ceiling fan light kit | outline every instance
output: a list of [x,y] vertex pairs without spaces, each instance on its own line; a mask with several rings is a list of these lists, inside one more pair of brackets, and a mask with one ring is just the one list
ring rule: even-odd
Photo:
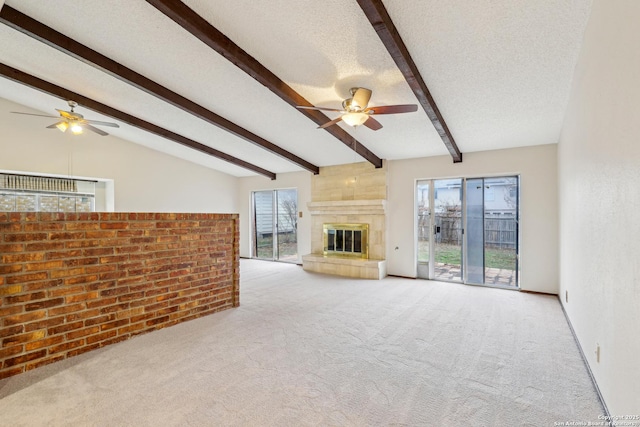
[[67,101],[71,111],[67,111],[56,109],[60,117],[37,114],[18,112],[13,112],[11,113],[26,115],[59,119],[59,121],[47,127],[48,128],[56,128],[64,133],[69,129],[75,135],[79,135],[83,133],[86,128],[102,136],[108,135],[108,133],[94,127],[93,125],[114,127],[119,129],[119,125],[115,123],[105,122],[85,119],[83,115],[75,112],[74,109],[79,105],[74,101],[70,100]]
[[369,119],[369,115],[365,113],[361,112],[351,112],[343,115],[342,120],[347,124],[354,127],[359,126],[365,123]]
[[342,103],[342,110],[332,108],[301,106],[296,108],[340,112],[341,116],[322,125],[318,128],[325,128],[343,121],[348,125],[355,127],[364,125],[370,129],[376,131],[384,127],[380,123],[371,116],[375,114],[395,114],[413,112],[418,111],[418,106],[414,104],[382,106],[368,108],[368,104],[372,94],[370,89],[357,87],[349,89],[352,97],[345,99]]

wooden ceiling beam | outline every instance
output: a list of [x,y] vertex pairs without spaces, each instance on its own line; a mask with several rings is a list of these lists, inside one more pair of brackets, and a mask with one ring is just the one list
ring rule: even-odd
[[0,75],[19,83],[64,100],[73,100],[82,106],[156,135],[225,161],[267,177],[274,180],[277,174],[242,160],[158,126],[89,98],[26,73],[4,64],[0,63]]
[[[314,106],[278,77],[186,5],[178,0],[146,0],[149,3],[201,41],[227,59],[277,95],[291,106]],[[338,126],[331,126],[324,129],[377,168],[382,167],[382,160],[344,130]],[[320,126],[332,120],[318,110],[296,109]]]
[[11,7],[5,5],[0,11],[0,21],[14,29],[23,33],[102,71],[191,114],[236,136],[296,164],[302,168],[315,174],[319,174],[319,167],[293,154],[271,142],[224,118],[196,103],[178,94],[105,56],[85,46]]
[[462,156],[448,127],[408,50],[397,30],[381,0],[357,0],[360,6],[400,70],[437,131],[453,159],[454,163],[462,162]]

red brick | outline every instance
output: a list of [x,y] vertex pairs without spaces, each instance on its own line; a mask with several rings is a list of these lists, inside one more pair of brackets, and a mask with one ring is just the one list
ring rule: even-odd
[[156,326],[165,322],[169,321],[169,316],[164,316],[160,317],[152,319],[146,321],[146,325],[149,326]]
[[[48,252],[46,256],[47,259],[57,259],[74,258],[82,256],[82,251],[78,249],[74,250],[57,250],[52,252]],[[64,249],[64,245],[63,247],[56,249]]]
[[16,275],[7,277],[7,284],[14,284],[30,282],[41,280],[44,280],[48,278],[48,272],[40,272],[38,273],[33,273]]
[[35,222],[33,223],[25,223],[24,227],[24,231],[32,232],[35,231],[55,231],[64,229],[64,223],[46,222]]
[[94,282],[98,280],[98,275],[84,275],[86,276],[81,276],[71,277],[64,280],[65,285],[73,285],[85,283],[89,283]]
[[99,326],[101,331],[103,331],[120,327],[126,325],[130,323],[130,319],[122,319],[118,320],[102,324]]
[[65,244],[65,248],[71,249],[88,248],[94,248],[99,246],[100,245],[99,240],[95,239],[91,240],[87,239],[83,240],[78,240],[66,241]]
[[49,316],[54,316],[76,312],[84,310],[86,306],[84,303],[79,303],[75,304],[69,305],[64,305],[60,307],[51,308],[48,310]]
[[89,345],[85,345],[83,346],[70,351],[67,354],[68,357],[71,357],[86,353],[96,349],[100,348],[100,344],[96,342],[96,344]]
[[28,263],[24,265],[27,271],[45,270],[56,269],[64,267],[64,263],[61,261],[45,261],[47,262],[42,262]]
[[16,335],[12,335],[2,339],[2,347],[8,347],[12,345],[21,344],[31,341],[42,339],[46,334],[46,330],[41,330],[22,334]]
[[84,238],[84,232],[78,231],[80,232],[71,232],[65,231],[67,232],[52,232],[48,233],[49,235],[49,239],[50,241],[61,240],[76,240]]
[[21,373],[25,371],[23,366],[19,366],[13,368],[4,370],[0,370],[0,379],[2,379],[10,377]]
[[71,332],[67,333],[66,336],[67,339],[70,340],[76,339],[81,337],[85,337],[85,336],[94,334],[100,331],[100,327],[98,326],[93,326],[91,327],[90,327]]
[[121,255],[117,256],[112,256],[100,257],[100,263],[103,264],[110,263],[114,263],[126,261],[128,260],[128,255]]
[[49,347],[48,352],[50,353],[48,354],[53,354],[61,352],[66,352],[73,349],[81,346],[85,344],[85,339],[79,339],[81,340],[66,342],[55,346]]
[[117,301],[117,297],[105,298],[101,296],[101,298],[94,301],[87,301],[86,306],[88,309],[99,307],[108,306],[116,303]]
[[66,230],[72,231],[83,230],[95,230],[99,229],[99,224],[95,222],[66,222],[64,225]]
[[84,286],[65,286],[55,289],[51,289],[48,293],[49,297],[53,297],[64,296],[84,292]]
[[87,337],[86,340],[87,344],[91,344],[106,340],[115,337],[118,333],[118,331],[114,330],[111,330],[104,332],[94,335]]
[[23,265],[21,264],[2,264],[4,265],[0,265],[0,274],[7,274],[18,273],[23,271]]
[[98,231],[91,231],[84,233],[86,234],[86,238],[91,239],[102,239],[115,238],[117,235],[117,231],[112,231],[100,230]]
[[[13,346],[4,348],[0,348],[0,363],[3,359],[20,354],[24,352],[24,346],[21,344]],[[2,366],[1,362],[0,364],[0,368]]]
[[114,229],[128,229],[129,227],[129,223],[127,222],[104,222],[100,224],[100,228],[103,229],[109,229],[107,230]]
[[38,300],[46,298],[46,292],[42,291],[34,292],[26,294],[23,294],[15,296],[9,296],[5,298],[5,303],[10,305],[17,304],[23,302]]
[[85,270],[84,267],[79,267],[75,268],[69,268],[62,270],[57,270],[51,271],[51,277],[54,278],[61,278],[80,275],[85,274]]
[[18,262],[41,261],[44,259],[44,252],[28,252],[30,253],[24,252],[26,253],[16,254],[2,255],[2,262],[5,264],[12,264]]
[[10,316],[18,314],[24,311],[24,306],[20,305],[11,305],[13,306],[6,305],[4,306],[0,304],[0,318],[2,318],[6,316]]
[[16,325],[9,327],[0,329],[0,338],[2,338],[22,333],[24,329],[24,325]]
[[29,332],[42,329],[47,329],[61,324],[65,322],[65,316],[60,316],[58,317],[52,317],[46,318],[42,320],[30,323],[24,324],[25,332]]
[[96,308],[97,309],[93,309],[82,311],[71,313],[66,316],[66,321],[69,322],[74,322],[72,321],[87,319],[85,322],[85,326],[90,326],[89,320],[100,315],[101,314],[100,310]]
[[99,298],[99,292],[97,291],[94,291],[90,292],[86,292],[81,294],[73,295],[65,297],[65,302],[68,304],[84,301],[95,299]]
[[78,321],[76,322],[68,323],[51,328],[48,330],[48,334],[51,335],[55,335],[75,330],[83,327],[83,321]]
[[25,323],[36,320],[43,319],[46,314],[46,310],[38,311],[22,314],[11,316],[6,316],[4,319],[4,325],[7,326],[15,325]]
[[57,335],[59,336],[50,337],[42,340],[34,341],[25,344],[25,351],[29,351],[36,350],[40,348],[44,348],[53,345],[62,343],[66,338],[62,335]]
[[114,251],[113,252],[113,248],[97,248],[93,249],[85,249],[82,253],[83,256],[88,257],[107,255],[112,255]]
[[4,242],[22,242],[43,240],[47,240],[47,233],[8,233],[4,235]]
[[54,298],[30,303],[25,305],[25,311],[29,311],[40,310],[40,309],[53,307],[61,305],[65,302],[64,298],[60,297],[61,298]]
[[64,261],[64,265],[67,267],[71,267],[82,266],[98,264],[99,260],[97,257],[84,257],[80,258],[68,259]]
[[130,308],[129,303],[126,302],[104,307],[101,309],[101,313],[106,313],[117,312],[121,310],[124,310]]
[[24,245],[22,244],[0,244],[0,252],[1,254],[5,254],[11,252],[23,252],[24,250]]

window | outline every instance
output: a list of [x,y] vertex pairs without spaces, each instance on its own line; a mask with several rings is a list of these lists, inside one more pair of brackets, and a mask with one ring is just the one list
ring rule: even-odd
[[63,178],[7,174],[0,174],[0,211],[5,212],[90,212],[95,211],[95,182]]

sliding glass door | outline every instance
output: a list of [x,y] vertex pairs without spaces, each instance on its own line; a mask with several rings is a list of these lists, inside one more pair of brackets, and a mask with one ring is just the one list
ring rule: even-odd
[[419,278],[431,278],[439,280],[456,281],[462,281],[462,179],[449,179],[447,180],[422,180],[417,183],[417,211],[418,259],[417,274]]
[[518,177],[507,177],[466,179],[466,201],[467,281],[470,283],[512,287],[518,286],[518,251],[519,201],[519,182]]
[[433,180],[434,199],[433,208],[435,222],[434,227],[433,245],[434,251],[434,278],[438,280],[455,281],[462,281],[462,179]]
[[506,287],[518,287],[519,178],[515,176],[505,177],[429,180],[419,180],[416,185],[417,225],[417,277],[422,278]]
[[252,257],[261,259],[294,262],[298,261],[297,246],[297,191],[293,189],[258,191],[252,193],[253,217],[253,246]]

